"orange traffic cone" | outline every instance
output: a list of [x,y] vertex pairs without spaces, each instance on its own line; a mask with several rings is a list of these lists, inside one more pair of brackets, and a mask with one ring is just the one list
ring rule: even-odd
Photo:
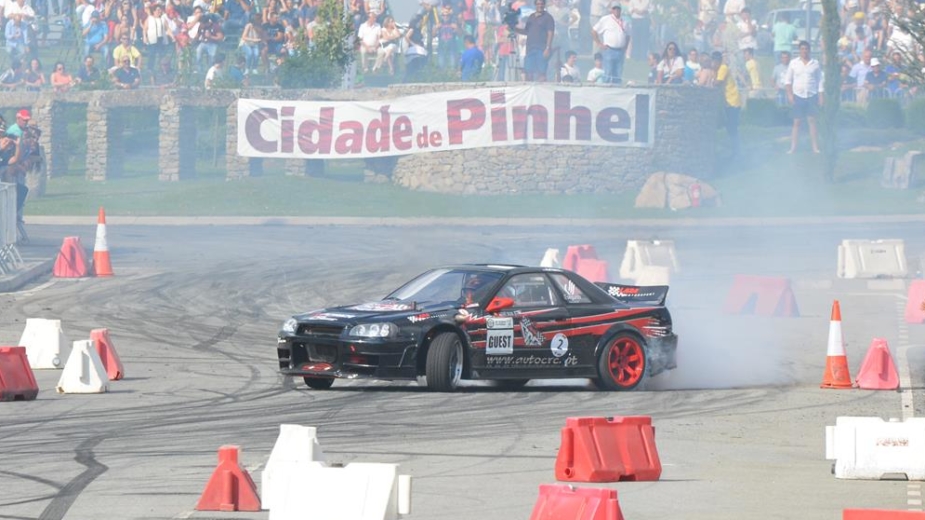
[[843,341],[839,300],[835,300],[833,304],[828,341],[826,364],[823,380],[821,388],[844,389],[852,388],[852,384],[848,366],[846,353]]
[[98,217],[98,224],[93,256],[94,270],[97,277],[104,277],[113,276],[113,271],[111,266],[110,257],[106,236],[106,231],[105,212],[103,207],[100,207]]

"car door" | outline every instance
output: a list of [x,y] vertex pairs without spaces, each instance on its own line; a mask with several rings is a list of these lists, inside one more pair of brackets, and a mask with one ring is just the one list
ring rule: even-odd
[[569,326],[569,314],[564,302],[544,273],[524,273],[511,276],[496,293],[495,298],[511,298],[515,304],[497,316],[486,319],[486,344],[481,363],[475,362],[477,370],[487,376],[492,375],[531,378],[551,374],[556,375],[569,365],[566,333]]

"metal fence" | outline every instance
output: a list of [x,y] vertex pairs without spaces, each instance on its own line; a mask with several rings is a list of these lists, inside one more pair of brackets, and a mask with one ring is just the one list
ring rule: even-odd
[[0,183],[0,275],[18,270],[23,267],[23,261],[16,247],[17,239],[17,212],[16,208],[17,192],[17,184],[5,183]]

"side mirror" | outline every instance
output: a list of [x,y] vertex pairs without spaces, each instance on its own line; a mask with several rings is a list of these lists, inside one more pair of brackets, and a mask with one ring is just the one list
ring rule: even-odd
[[514,306],[514,299],[510,298],[502,297],[496,297],[487,305],[485,311],[490,314],[498,312],[505,309],[510,308]]

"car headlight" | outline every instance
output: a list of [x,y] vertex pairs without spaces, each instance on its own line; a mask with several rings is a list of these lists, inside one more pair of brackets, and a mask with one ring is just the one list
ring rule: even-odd
[[288,333],[295,333],[298,323],[295,318],[291,318],[286,320],[282,326],[281,331]]
[[394,336],[397,332],[397,326],[390,323],[383,323],[381,324],[376,323],[372,324],[359,324],[350,329],[349,336],[356,337],[377,338]]

